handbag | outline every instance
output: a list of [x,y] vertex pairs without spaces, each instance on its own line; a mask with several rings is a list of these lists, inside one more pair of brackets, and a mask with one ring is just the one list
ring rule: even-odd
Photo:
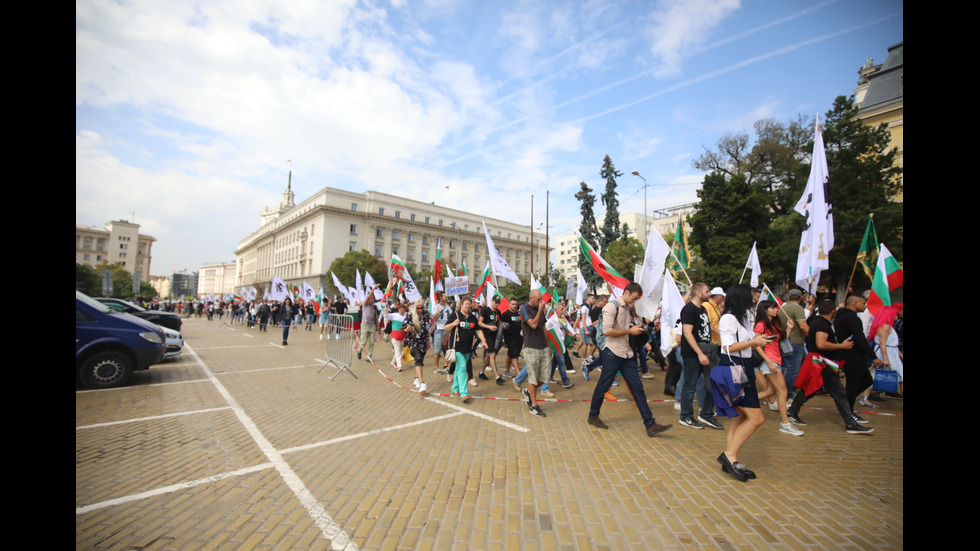
[[[455,337],[458,330],[458,324],[453,330],[451,334],[447,334],[444,338],[444,343],[445,357],[446,361],[451,364],[455,364],[456,352],[454,348],[455,342]],[[450,347],[450,341],[452,341],[452,345]],[[450,339],[450,335],[454,336]]]
[[793,351],[794,351],[792,342],[788,336],[785,336],[779,339],[779,347],[781,354],[785,356],[792,355]]
[[873,376],[874,383],[872,388],[876,391],[881,391],[894,393],[898,393],[898,372],[886,367],[882,366],[874,369]]

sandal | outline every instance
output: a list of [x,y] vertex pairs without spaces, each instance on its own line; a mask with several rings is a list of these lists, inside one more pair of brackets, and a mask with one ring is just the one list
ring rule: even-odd
[[862,398],[859,402],[859,406],[875,409],[881,407],[871,402],[864,398]]

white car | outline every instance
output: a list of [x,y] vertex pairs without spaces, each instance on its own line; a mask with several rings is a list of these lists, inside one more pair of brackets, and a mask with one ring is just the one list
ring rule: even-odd
[[165,338],[166,349],[165,358],[180,355],[182,351],[183,341],[181,334],[177,331],[157,325],[164,334]]

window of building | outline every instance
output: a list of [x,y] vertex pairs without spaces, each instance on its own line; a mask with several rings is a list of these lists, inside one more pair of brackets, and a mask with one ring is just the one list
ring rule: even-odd
[[426,216],[425,219],[425,223],[428,224],[430,223],[430,217]]
[[379,215],[384,215],[384,209],[383,207],[379,207]]
[[356,241],[352,241],[350,242],[349,243],[349,252],[352,252],[357,250],[357,243]]
[[382,256],[382,246],[380,245],[376,245],[375,250],[375,256],[380,257]]
[[414,242],[414,234],[410,233],[407,236],[408,243],[409,242]]
[[422,240],[423,245],[428,245],[429,243],[429,237],[427,236],[423,236],[423,242]]
[[439,226],[443,226],[443,222],[444,222],[441,218],[438,223]]
[[451,239],[449,242],[449,248],[451,249],[455,247],[455,243],[454,240]]
[[398,231],[392,231],[392,239],[399,239],[400,235],[400,232]]
[[395,218],[400,219],[400,211],[395,211]]
[[352,203],[351,206],[351,210],[355,212],[357,211],[357,203]]
[[464,227],[465,232],[466,231],[469,231],[469,226],[467,223]]
[[383,230],[379,228],[379,229],[376,230],[376,237],[379,238],[383,238]]
[[398,253],[398,247],[395,245],[393,245],[392,248],[392,253],[393,255],[397,255]]
[[410,221],[416,221],[416,216],[415,214],[411,214],[410,217]]
[[422,250],[421,257],[422,255],[422,262],[427,262],[428,260],[428,251],[426,250]]
[[357,233],[357,225],[355,224],[351,224],[350,227],[350,234],[352,235],[356,235]]
[[411,249],[411,248],[407,250],[407,259],[410,260],[414,260],[414,249]]
[[465,250],[463,251],[468,250],[468,243],[464,242],[462,244],[462,249]]

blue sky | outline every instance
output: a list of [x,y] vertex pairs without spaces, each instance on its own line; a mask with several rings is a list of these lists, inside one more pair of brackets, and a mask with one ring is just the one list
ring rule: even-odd
[[756,120],[823,114],[837,95],[853,93],[859,67],[869,58],[883,62],[889,46],[903,40],[903,2],[882,0],[778,1],[697,0],[679,1],[385,1],[117,2],[113,0],[76,1],[76,223],[99,225],[113,219],[130,219],[155,238],[152,273],[157,276],[209,262],[232,261],[238,241],[258,228],[260,211],[279,202],[290,169],[297,202],[326,186],[356,191],[377,190],[528,224],[533,192],[535,224],[545,219],[544,195],[549,190],[551,235],[568,234],[580,217],[574,194],[583,180],[599,193],[604,185],[598,173],[605,154],[624,175],[619,181],[621,212],[643,211],[642,181],[629,173],[636,169],[649,181],[648,210],[694,201],[701,175],[691,162],[727,132],[749,131]]

